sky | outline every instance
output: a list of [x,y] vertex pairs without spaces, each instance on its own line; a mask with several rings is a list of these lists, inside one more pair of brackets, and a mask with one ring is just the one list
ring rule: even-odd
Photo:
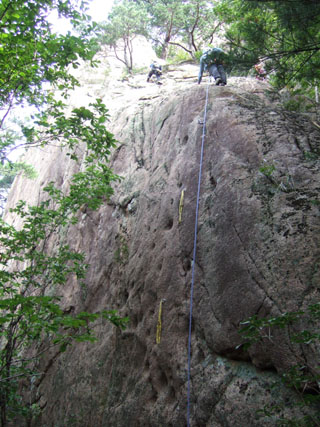
[[106,20],[107,15],[109,11],[110,11],[113,4],[113,0],[91,0],[89,6],[89,13],[96,22],[98,22],[102,20]]
[[[114,2],[114,0],[87,0],[88,4],[88,9],[87,13],[91,16],[94,21],[98,22],[106,20],[107,16],[111,9]],[[54,31],[65,35],[68,31],[71,31],[71,26],[67,19],[63,18],[58,18],[58,13],[52,13],[49,19],[53,26]]]

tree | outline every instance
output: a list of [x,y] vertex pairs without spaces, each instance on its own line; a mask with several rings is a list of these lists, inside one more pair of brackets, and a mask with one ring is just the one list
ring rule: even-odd
[[[62,96],[66,96],[67,91],[80,84],[67,69],[79,67],[79,59],[88,60],[94,66],[93,58],[97,47],[93,38],[87,37],[94,29],[88,23],[84,28],[81,23],[89,18],[81,12],[74,9],[69,1],[55,0],[39,0],[29,3],[19,0],[12,1],[4,0],[0,5],[0,107],[0,160],[5,161],[9,152],[17,145],[17,132],[10,122],[10,128],[4,124],[9,118],[11,112],[18,107],[34,106],[38,108],[45,104],[53,102],[52,92],[48,90],[44,83],[50,84],[51,89],[61,89]],[[56,9],[60,15],[70,18],[75,28],[82,28],[81,33],[77,36],[69,34],[65,36],[52,33],[50,24],[47,19],[50,11]]]
[[61,16],[69,17],[76,28],[80,28],[81,23],[87,16],[74,9],[69,2],[65,2],[61,0],[40,0],[29,3],[19,0],[12,1],[4,0],[0,6],[0,64],[1,70],[0,83],[1,91],[0,98],[2,115],[1,126],[9,111],[15,106],[20,104],[40,105],[47,101],[48,96],[43,86],[43,82],[48,82],[52,85],[60,85],[61,89],[68,90],[78,84],[76,80],[67,70],[68,65],[75,68],[79,66],[79,58],[92,61],[95,52],[93,40],[87,37],[92,30],[91,26],[87,25],[77,37],[69,33],[65,36],[52,33],[50,24],[47,19],[50,11],[56,8]]
[[101,33],[99,39],[100,44],[112,47],[116,57],[120,61],[125,65],[130,73],[133,68],[133,40],[138,35],[147,35],[147,26],[148,18],[145,8],[129,0],[124,0],[113,7],[106,23],[100,26]]
[[220,23],[215,20],[214,7],[214,1],[196,0],[120,0],[113,8],[106,23],[101,26],[101,33],[99,40],[102,45],[107,45],[112,47],[117,58],[131,71],[133,66],[132,51],[133,53],[132,42],[137,34],[141,34],[152,40],[157,47],[161,47],[160,58],[167,59],[170,45],[180,47],[192,56],[206,44],[211,43],[214,35],[220,27]]
[[[81,206],[93,210],[97,209],[112,192],[110,182],[117,178],[106,165],[105,160],[115,142],[111,134],[107,132],[103,124],[106,119],[106,109],[99,101],[88,108],[75,108],[69,118],[59,115],[50,123],[42,121],[44,136],[54,135],[56,143],[67,136],[86,143],[87,153],[84,164],[86,168],[73,176],[67,193],[62,192],[51,183],[43,190],[47,196],[36,206],[28,206],[22,201],[11,211],[24,220],[22,226],[18,229],[0,220],[0,243],[1,247],[0,260],[0,306],[1,310],[0,321],[0,394],[1,426],[7,425],[7,418],[19,414],[29,417],[33,416],[30,407],[23,405],[17,391],[19,379],[43,376],[36,369],[40,357],[46,350],[55,348],[56,355],[62,352],[75,341],[94,341],[95,338],[89,324],[103,317],[117,326],[124,327],[127,320],[121,318],[113,311],[106,310],[96,313],[81,312],[74,314],[65,313],[60,307],[59,289],[73,276],[81,285],[87,268],[84,255],[72,249],[66,239],[61,238],[62,232],[77,222],[77,215]],[[50,243],[54,241],[54,249],[49,251]],[[77,157],[74,152],[70,154],[76,162]],[[36,137],[42,139],[42,135],[40,131]]]
[[[108,115],[105,105],[98,99],[87,107],[80,106],[67,113],[62,99],[67,98],[69,91],[79,84],[69,70],[79,66],[79,59],[88,60],[94,65],[93,57],[97,49],[96,43],[91,35],[94,28],[82,10],[74,8],[71,2],[59,0],[35,0],[27,3],[23,0],[3,0],[0,6],[0,156],[2,167],[2,176],[10,167],[17,168],[17,164],[8,162],[8,154],[18,145],[29,147],[42,146],[53,143],[62,147],[74,162],[79,162],[77,152],[81,151],[82,169],[71,178],[68,190],[64,193],[51,182],[46,187],[37,206],[27,206],[26,202],[21,201],[12,210],[13,214],[20,217],[21,223],[18,229],[0,219],[0,426],[5,427],[8,421],[19,414],[30,420],[33,414],[33,402],[24,403],[19,392],[19,383],[21,379],[41,378],[42,373],[36,369],[42,354],[51,348],[57,356],[75,341],[94,341],[95,337],[90,325],[99,319],[104,319],[123,329],[128,319],[119,317],[117,313],[106,309],[95,313],[79,312],[65,313],[61,305],[61,287],[70,280],[76,280],[81,287],[87,268],[84,254],[74,251],[62,232],[76,223],[79,211],[84,206],[88,209],[97,209],[112,193],[111,183],[119,178],[108,168],[108,155],[116,142],[105,126]],[[64,36],[53,34],[46,17],[53,8],[63,16],[69,17],[74,26],[80,30],[78,37],[70,33]],[[33,106],[37,113],[33,113],[30,123],[20,124],[17,129],[10,117],[18,108]],[[59,90],[60,99],[55,99],[54,89]]]
[[171,42],[171,44],[177,44],[180,46],[194,57],[195,52],[201,50],[204,44],[212,44],[214,35],[216,34],[222,24],[216,20],[214,9],[214,1],[196,0],[191,0],[183,3],[182,6],[183,21],[182,26],[177,36],[181,39],[182,43],[177,43]]
[[183,2],[175,0],[141,0],[146,6],[151,18],[151,28],[156,29],[155,37],[155,41],[161,44],[162,47],[161,52],[161,58],[166,59],[168,52],[168,48],[169,44],[179,32],[183,22],[182,6]]
[[275,82],[280,86],[289,85],[293,86],[297,83],[307,86],[319,80],[320,74],[320,33],[319,29],[320,17],[320,2],[312,0],[280,0],[276,1],[264,0],[235,0],[229,1],[223,0],[217,9],[221,19],[227,24],[226,39],[235,63],[243,69],[249,69],[259,58],[266,61],[269,71],[275,74]]
[[194,57],[194,53],[201,49],[204,44],[208,44],[212,42],[213,36],[219,27],[219,23],[215,21],[214,6],[214,1],[196,0],[136,0],[139,5],[145,5],[150,17],[150,36],[157,46],[161,46],[161,58],[165,60],[168,55],[170,45],[180,47]]

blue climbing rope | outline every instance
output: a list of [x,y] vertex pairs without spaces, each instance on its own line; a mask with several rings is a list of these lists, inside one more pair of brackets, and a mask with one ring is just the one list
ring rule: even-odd
[[201,179],[202,171],[203,157],[204,145],[206,130],[206,120],[207,114],[208,96],[209,84],[208,82],[206,93],[205,110],[204,108],[203,128],[201,146],[200,164],[199,168],[198,185],[196,207],[195,227],[194,234],[193,260],[192,263],[192,275],[190,295],[190,302],[189,325],[188,350],[188,358],[187,393],[187,427],[190,427],[190,396],[191,368],[191,343],[192,321],[193,300],[195,268],[196,260],[197,231],[198,225],[199,202],[200,198]]

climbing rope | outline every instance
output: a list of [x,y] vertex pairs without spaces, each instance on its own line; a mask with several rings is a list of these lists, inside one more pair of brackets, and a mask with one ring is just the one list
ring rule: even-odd
[[188,348],[188,364],[187,387],[187,427],[190,427],[190,397],[191,369],[191,343],[192,321],[193,300],[194,286],[195,267],[196,261],[196,254],[197,234],[198,222],[199,204],[200,196],[201,180],[203,159],[204,143],[205,139],[208,98],[209,82],[206,91],[206,98],[205,105],[203,123],[202,121],[203,127],[201,145],[201,150],[199,170],[198,181],[198,188],[197,193],[195,225],[194,236],[193,258],[192,265],[192,276],[190,294],[190,302],[189,325]]

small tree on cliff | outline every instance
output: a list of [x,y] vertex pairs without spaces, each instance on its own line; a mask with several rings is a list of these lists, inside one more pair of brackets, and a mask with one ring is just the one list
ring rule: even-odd
[[[241,322],[242,327],[239,331],[245,340],[244,348],[247,348],[254,344],[262,343],[270,347],[278,346],[277,342],[274,338],[281,330],[285,331],[290,340],[291,351],[294,351],[296,359],[296,364],[292,364],[290,368],[281,373],[281,381],[288,387],[292,388],[297,393],[298,403],[289,402],[291,405],[306,409],[306,411],[300,418],[280,415],[284,408],[284,404],[279,403],[275,405],[266,405],[259,411],[259,415],[263,417],[270,417],[276,425],[307,426],[320,426],[320,420],[319,408],[320,400],[320,374],[319,365],[316,358],[312,364],[306,355],[308,350],[312,349],[316,352],[319,347],[320,341],[319,325],[320,315],[320,302],[308,305],[307,310],[301,310],[294,312],[285,312],[278,316],[272,316],[265,318],[255,315]],[[298,350],[303,349],[302,353]]]
[[192,56],[206,44],[212,43],[213,36],[216,32],[220,25],[215,19],[214,8],[214,1],[196,0],[136,0],[141,5],[145,5],[150,18],[150,26],[149,37],[154,41],[156,45],[161,47],[161,51],[160,55],[162,59],[166,59],[169,52],[169,46],[178,46],[187,52]]
[[[37,0],[27,3],[23,0],[3,0],[0,6],[0,154],[2,166],[7,164],[9,154],[19,141],[27,147],[42,146],[52,143],[64,147],[73,161],[78,162],[77,152],[81,151],[82,170],[71,178],[68,190],[64,193],[52,183],[47,184],[37,206],[29,206],[21,200],[11,213],[21,218],[18,229],[0,220],[0,425],[5,427],[10,419],[19,415],[31,420],[35,403],[31,399],[25,405],[19,392],[20,379],[36,381],[45,374],[37,369],[41,355],[49,349],[57,356],[75,341],[95,341],[90,324],[98,319],[105,319],[120,327],[125,327],[126,320],[119,317],[115,311],[104,310],[97,313],[65,313],[60,305],[59,288],[72,278],[81,284],[87,268],[83,254],[73,250],[64,235],[69,227],[76,223],[80,208],[97,209],[112,192],[111,183],[118,178],[107,166],[110,149],[116,144],[113,137],[106,129],[107,109],[99,99],[86,107],[79,107],[66,114],[63,102],[54,98],[54,94],[43,85],[48,82],[52,88],[58,88],[61,96],[67,98],[69,90],[80,83],[68,72],[68,68],[77,68],[80,59],[92,61],[97,48],[92,38],[87,37],[93,29],[81,8],[77,10],[71,6],[71,2],[59,0]],[[47,17],[51,9],[57,9],[59,14],[70,18],[75,27],[82,28],[78,37],[70,34],[63,36],[52,33]],[[24,106],[34,106],[38,110],[29,126],[21,125],[19,130],[10,120],[10,116],[15,109]]]
[[[182,43],[177,43],[191,54],[190,55],[194,57],[195,52],[201,51],[205,43],[206,44],[212,44],[214,39],[221,26],[221,22],[217,21],[214,9],[214,1],[198,0],[191,1],[188,1],[183,4],[183,24],[179,33]],[[172,41],[171,44],[175,45],[176,41]]]
[[153,38],[157,44],[161,44],[161,58],[166,59],[167,57],[169,44],[179,32],[183,25],[183,2],[175,0],[139,0],[139,3],[145,5],[149,14],[151,27],[154,33]]
[[102,46],[106,45],[112,48],[117,59],[125,65],[130,73],[133,68],[133,40],[138,35],[147,35],[147,28],[148,18],[145,8],[133,2],[125,0],[123,2],[118,4],[113,7],[106,23],[100,26],[101,33],[98,40]]

